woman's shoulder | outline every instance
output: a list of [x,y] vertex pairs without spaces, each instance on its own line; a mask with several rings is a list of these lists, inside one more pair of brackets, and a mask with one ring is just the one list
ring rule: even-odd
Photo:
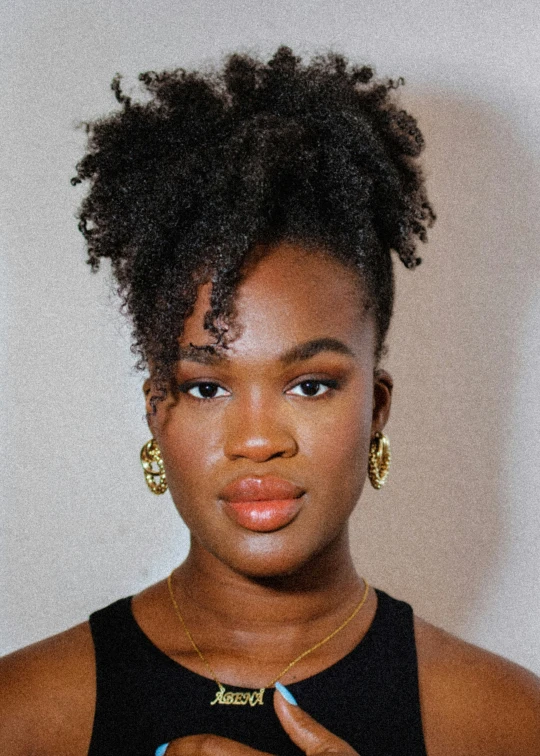
[[46,756],[53,753],[57,756],[84,754],[88,752],[95,706],[95,663],[93,643],[89,623],[85,622],[70,629],[12,653],[0,659],[0,753],[8,753],[12,756]]
[[476,754],[534,756],[540,755],[540,678],[522,667],[499,656],[459,639],[415,616],[415,628],[423,725],[428,753],[432,756]]

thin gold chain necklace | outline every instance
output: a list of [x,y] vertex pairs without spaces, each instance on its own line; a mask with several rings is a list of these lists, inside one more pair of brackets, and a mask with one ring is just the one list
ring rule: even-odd
[[350,623],[363,607],[367,599],[369,591],[369,584],[364,580],[365,588],[361,599],[352,612],[336,629],[313,646],[303,652],[287,665],[276,678],[271,681],[266,687],[261,688],[257,691],[243,691],[237,692],[227,691],[224,685],[218,680],[217,675],[196,644],[183,618],[173,592],[172,583],[172,572],[168,577],[167,582],[170,598],[175,611],[192,646],[202,662],[210,673],[211,677],[218,685],[218,689],[215,699],[211,701],[210,705],[220,704],[229,705],[263,705],[263,699],[266,688],[272,688],[278,680],[288,672],[294,665],[329,641]]

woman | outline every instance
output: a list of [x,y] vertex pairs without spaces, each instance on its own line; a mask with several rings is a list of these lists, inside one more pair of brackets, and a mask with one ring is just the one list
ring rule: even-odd
[[369,68],[350,68],[339,55],[316,59],[307,67],[282,47],[267,64],[242,56],[231,56],[222,72],[203,75],[181,71],[141,75],[151,99],[135,104],[114,84],[121,111],[90,126],[90,146],[75,179],[91,183],[80,213],[92,268],[109,257],[134,328],[134,342],[149,376],[144,385],[151,440],[140,453],[146,481],[156,495],[168,489],[192,536],[189,556],[167,579],[94,614],[90,621],[3,659],[0,669],[1,692],[0,745],[2,753],[108,756],[158,754],[363,754],[438,755],[540,754],[540,682],[531,673],[449,635],[414,616],[409,606],[371,588],[353,569],[347,525],[367,477],[377,489],[384,483],[389,465],[388,439],[382,434],[391,409],[392,379],[379,365],[393,306],[392,249],[409,269],[420,263],[414,247],[434,219],[416,159],[424,143],[413,118],[393,104],[392,81],[374,81]]

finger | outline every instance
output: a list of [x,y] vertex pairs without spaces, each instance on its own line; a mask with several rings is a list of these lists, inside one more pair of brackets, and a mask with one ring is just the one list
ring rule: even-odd
[[242,743],[218,736],[209,734],[189,736],[177,739],[169,743],[162,744],[155,752],[156,756],[272,756],[272,755],[252,748]]
[[357,752],[348,744],[325,728],[299,707],[288,690],[276,682],[276,692],[274,696],[274,707],[278,717],[284,729],[295,744],[305,752],[306,756],[313,756],[325,754],[340,754],[340,756],[358,756]]

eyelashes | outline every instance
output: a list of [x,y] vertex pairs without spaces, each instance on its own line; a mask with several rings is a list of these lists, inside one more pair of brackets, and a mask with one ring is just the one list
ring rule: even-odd
[[[225,389],[215,382],[205,381],[206,382],[201,382],[179,385],[179,390],[183,393],[188,394],[194,398],[201,400],[208,400],[225,396],[230,396],[230,392]],[[195,392],[199,392],[199,396],[196,396]]]
[[[314,379],[307,379],[298,383],[292,388],[285,393],[291,395],[315,398],[316,397],[324,395],[332,390],[336,390],[339,385],[338,381],[333,379],[320,380]],[[295,393],[296,389],[300,389],[306,393],[299,392]],[[325,390],[322,393],[318,390],[322,388]]]
[[[328,379],[306,378],[285,391],[286,395],[304,398],[315,399],[326,395],[340,388],[340,381],[333,379]],[[178,386],[178,389],[181,393],[186,394],[199,401],[207,401],[232,396],[230,392],[218,383],[214,381],[191,381]]]

